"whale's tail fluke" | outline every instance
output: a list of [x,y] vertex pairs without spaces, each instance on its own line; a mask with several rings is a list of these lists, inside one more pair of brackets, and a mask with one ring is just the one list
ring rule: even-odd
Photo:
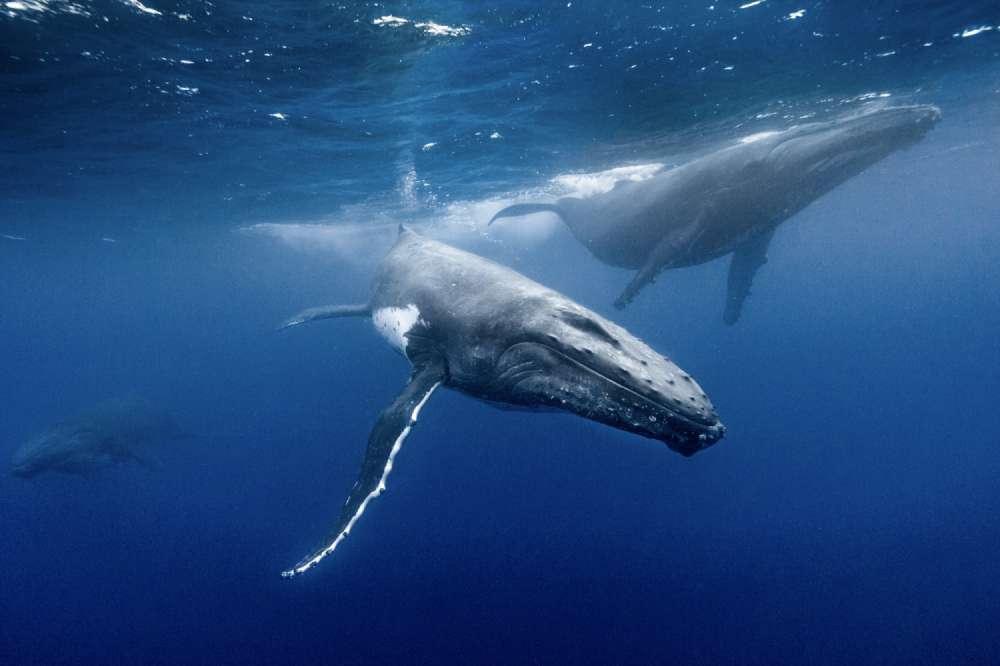
[[563,218],[562,211],[557,204],[543,203],[528,203],[526,204],[517,204],[506,207],[497,212],[489,221],[488,226],[493,224],[498,218],[523,216],[540,212],[551,212]]

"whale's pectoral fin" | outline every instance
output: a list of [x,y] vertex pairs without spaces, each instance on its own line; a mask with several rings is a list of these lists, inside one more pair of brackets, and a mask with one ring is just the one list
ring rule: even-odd
[[382,411],[370,434],[359,476],[341,512],[337,525],[328,537],[309,555],[303,559],[294,567],[282,573],[283,577],[291,577],[306,571],[333,552],[350,531],[371,500],[379,495],[385,488],[385,482],[393,465],[393,459],[400,449],[404,440],[417,420],[420,410],[433,391],[445,377],[445,367],[441,359],[429,359],[415,367],[410,380],[393,402]]
[[699,217],[695,222],[664,237],[648,256],[645,263],[614,303],[618,309],[622,309],[632,302],[639,292],[650,283],[654,282],[659,273],[684,254],[698,238],[702,232]]
[[751,238],[735,250],[732,256],[728,276],[727,296],[724,314],[724,323],[731,325],[737,322],[741,314],[743,306],[751,291],[752,282],[756,273],[767,261],[767,249],[776,229],[772,228]]
[[352,305],[331,305],[309,308],[300,312],[287,320],[276,328],[280,330],[308,322],[321,319],[344,317],[371,317],[371,307],[367,304],[354,304]]

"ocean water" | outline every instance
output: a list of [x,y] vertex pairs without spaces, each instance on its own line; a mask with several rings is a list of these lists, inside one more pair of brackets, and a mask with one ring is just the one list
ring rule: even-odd
[[[169,2],[165,0],[22,0],[0,3],[0,484],[0,661],[4,664],[490,663],[907,664],[1000,664],[1000,343],[1000,6],[994,1],[526,2]],[[353,481],[372,422],[408,377],[408,365],[360,319],[328,321],[277,334],[274,325],[305,306],[365,301],[372,272],[402,223],[510,266],[618,322],[690,371],[711,396],[729,430],[720,443],[686,460],[655,442],[563,414],[500,411],[452,391],[435,392],[397,459],[387,487],[333,556],[292,581],[278,576],[326,535]],[[623,312],[610,305],[631,274],[599,263],[553,218],[486,227],[491,214],[513,201],[604,191],[621,178],[639,179],[742,136],[891,105],[937,104],[944,118],[920,143],[890,156],[815,202],[779,229],[739,324],[722,324],[727,260],[668,272]],[[54,474],[24,480],[7,474],[7,462],[23,441],[83,408],[118,396],[140,396],[169,410],[192,437],[156,448],[147,464],[111,466],[88,478]]]

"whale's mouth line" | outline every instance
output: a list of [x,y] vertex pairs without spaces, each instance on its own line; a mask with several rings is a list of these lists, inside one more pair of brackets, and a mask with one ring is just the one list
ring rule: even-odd
[[[622,384],[598,370],[587,365],[569,356],[563,352],[543,342],[529,342],[546,349],[568,362],[620,389],[631,396],[668,414],[671,420],[670,425],[700,433],[711,432],[719,423],[718,418],[714,421],[696,421],[680,413],[672,406],[659,403]],[[678,432],[675,436],[679,442],[685,438]],[[530,377],[526,376],[518,380],[515,386]]]

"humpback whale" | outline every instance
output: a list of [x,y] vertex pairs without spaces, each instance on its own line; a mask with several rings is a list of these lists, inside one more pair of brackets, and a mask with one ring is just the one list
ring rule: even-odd
[[329,537],[283,576],[292,577],[311,568],[340,545],[368,505],[383,489],[397,454],[432,392],[441,385],[499,406],[564,410],[613,427],[665,442],[671,448],[687,457],[717,442],[726,432],[706,394],[689,374],[622,328],[557,293],[499,264],[422,236],[402,226],[395,243],[376,270],[370,302],[360,305],[337,305],[309,308],[284,322],[282,329],[321,319],[345,317],[370,317],[376,328],[412,365],[410,380],[378,417],[371,431],[358,478]]
[[181,439],[187,436],[168,413],[143,400],[134,399],[116,399],[103,402],[59,423],[43,433],[29,440],[15,452],[12,461],[12,475],[24,478],[30,478],[47,471],[86,476],[103,467],[125,462],[145,462],[145,449],[159,442]]
[[526,203],[506,207],[494,215],[489,224],[501,218],[549,211],[559,216],[577,239],[597,258],[608,265],[638,270],[635,276],[614,303],[623,308],[664,269],[692,266],[731,254],[724,321],[731,325],[738,320],[756,272],[767,262],[767,248],[778,226],[818,198],[895,151],[919,141],[941,117],[941,111],[931,104],[885,108],[831,121],[807,124],[775,132],[762,132],[642,181],[619,181],[612,190],[584,199],[566,196],[553,203]]

